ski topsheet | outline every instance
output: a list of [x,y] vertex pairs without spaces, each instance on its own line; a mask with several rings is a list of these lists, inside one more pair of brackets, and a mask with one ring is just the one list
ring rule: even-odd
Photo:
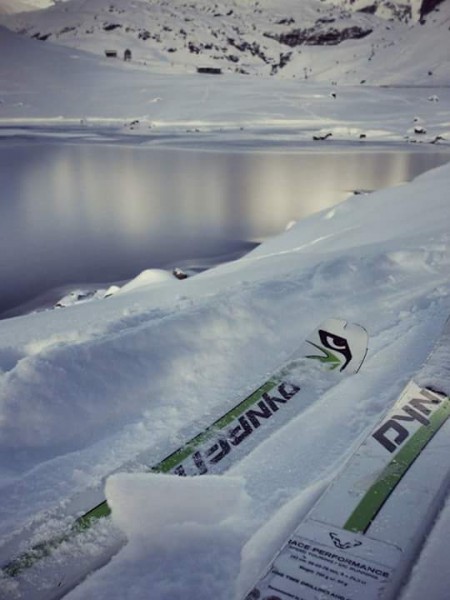
[[393,600],[418,555],[425,536],[437,514],[450,482],[450,327],[450,319],[426,363],[408,384],[387,414],[375,427],[295,531],[276,557],[269,570],[247,596],[246,600]]
[[[248,396],[165,458],[158,461],[151,450],[141,455],[133,464],[125,465],[120,471],[135,470],[176,474],[181,476],[223,472],[235,462],[247,454],[261,441],[308,406],[343,376],[358,371],[366,355],[368,336],[364,328],[339,319],[328,319],[312,332],[288,362]],[[111,513],[106,500],[102,500],[78,517],[69,528],[48,539],[33,535],[33,531],[20,535],[18,547],[23,551],[18,551],[10,544],[0,551],[0,560],[2,560],[3,582],[12,584],[19,598],[37,600],[54,600],[60,598],[90,573],[107,562],[125,542],[122,535],[109,523],[109,531],[98,536],[101,540],[99,552],[83,554],[83,538],[93,542],[89,535]],[[74,545],[76,557],[70,556],[70,544]],[[0,578],[0,598],[9,597],[2,595]],[[64,553],[58,552],[64,546]]]

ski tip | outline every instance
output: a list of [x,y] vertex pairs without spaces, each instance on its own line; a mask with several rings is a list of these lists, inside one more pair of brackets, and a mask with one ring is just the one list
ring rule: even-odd
[[358,372],[365,359],[367,353],[369,336],[367,330],[359,324],[352,323],[346,320],[338,318],[330,318],[320,324],[316,330],[311,334],[307,340],[310,350],[313,346],[318,354],[308,354],[307,358],[316,359],[323,363],[327,363],[330,369],[335,369],[347,374]]

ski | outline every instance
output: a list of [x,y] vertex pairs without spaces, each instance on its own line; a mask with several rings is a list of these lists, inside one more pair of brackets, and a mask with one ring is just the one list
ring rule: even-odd
[[[255,390],[208,426],[186,441],[183,445],[161,460],[156,460],[152,450],[142,453],[134,462],[123,466],[120,471],[136,470],[190,476],[212,473],[221,473],[250,452],[257,444],[307,407],[342,377],[358,371],[366,355],[368,338],[366,329],[339,319],[328,319],[316,328],[289,360]],[[35,600],[56,600],[78,585],[87,575],[108,562],[126,542],[108,518],[110,509],[104,497],[72,522],[71,526],[49,539],[42,539],[31,531],[26,536],[22,533],[19,547],[27,547],[25,551],[14,552],[10,544],[0,551],[0,558],[6,555],[2,568],[3,580],[19,591],[17,598]],[[82,552],[83,543],[95,529],[102,529],[101,537],[105,538],[103,524],[108,521],[106,539],[102,539],[99,552],[93,556]],[[76,549],[76,561],[54,554],[72,544]]]
[[444,500],[450,481],[450,318],[427,360],[379,423],[373,429],[281,549],[267,571],[247,596],[245,600],[376,600],[394,600],[402,587]]

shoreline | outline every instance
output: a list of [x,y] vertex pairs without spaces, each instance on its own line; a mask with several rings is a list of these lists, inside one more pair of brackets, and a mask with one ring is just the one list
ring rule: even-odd
[[21,124],[5,125],[0,118],[0,143],[20,142],[33,143],[49,142],[74,144],[80,143],[106,145],[115,144],[146,149],[152,148],[220,152],[249,152],[262,153],[266,152],[293,153],[338,151],[349,152],[403,151],[408,152],[450,152],[450,138],[420,134],[410,137],[397,135],[359,138],[354,131],[344,132],[341,126],[336,134],[330,126],[329,138],[315,139],[315,134],[308,130],[294,128],[290,126],[274,128],[207,128],[191,130],[180,127],[150,127],[143,121],[139,130],[130,130],[128,124],[114,126],[101,124],[97,121],[83,124],[76,120],[51,121],[47,120],[38,125],[36,121],[24,120]]

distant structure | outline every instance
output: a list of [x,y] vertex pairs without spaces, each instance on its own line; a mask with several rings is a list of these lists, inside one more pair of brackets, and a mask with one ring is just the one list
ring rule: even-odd
[[116,50],[105,50],[105,56],[109,58],[117,58],[118,55]]
[[197,67],[197,73],[208,74],[218,75],[222,74],[222,70],[220,68],[210,67]]
[[131,50],[127,48],[124,52],[124,56],[123,57],[124,61],[130,61],[132,58],[132,54]]

